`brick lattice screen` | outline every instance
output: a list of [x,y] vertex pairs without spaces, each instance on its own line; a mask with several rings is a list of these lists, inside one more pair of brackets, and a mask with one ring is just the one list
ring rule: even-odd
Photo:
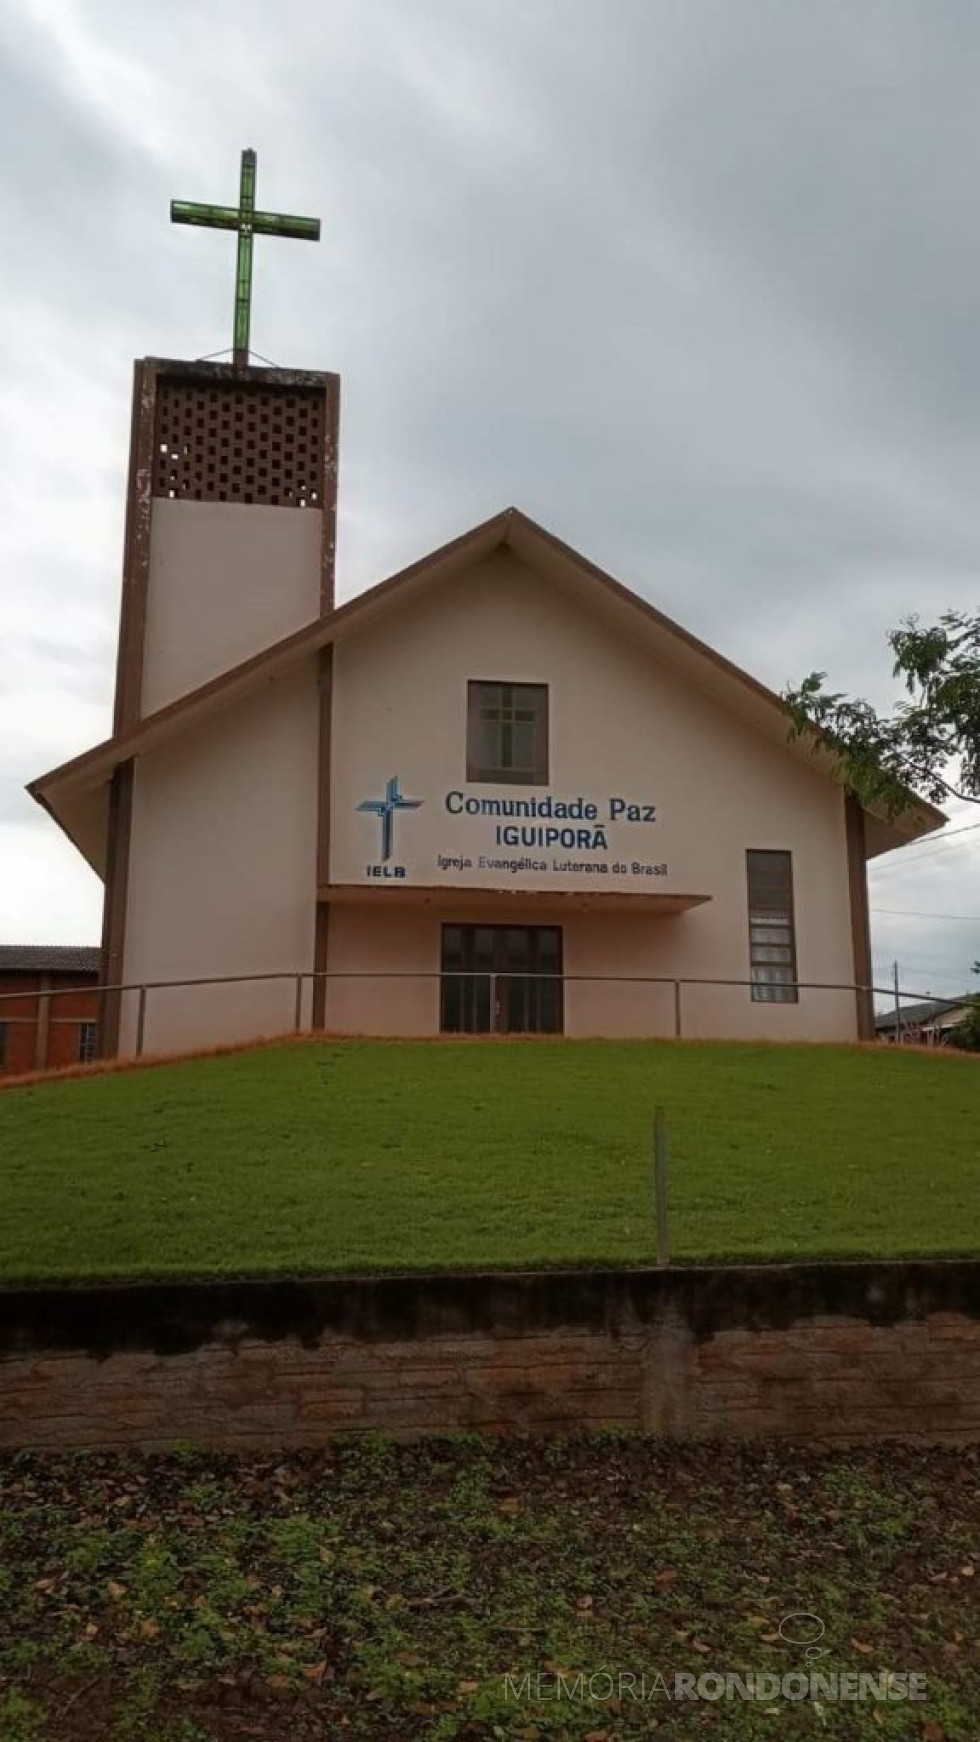
[[321,508],[324,459],[325,404],[321,393],[236,383],[208,385],[164,379],[159,384],[154,442],[153,495],[172,499],[263,504],[299,508]]

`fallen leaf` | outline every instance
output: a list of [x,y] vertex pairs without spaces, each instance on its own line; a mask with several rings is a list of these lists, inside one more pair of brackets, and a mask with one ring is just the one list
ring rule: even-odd
[[110,1598],[114,1601],[119,1601],[126,1593],[126,1587],[114,1580],[110,1580],[107,1585],[107,1591]]
[[151,1639],[157,1637],[160,1632],[160,1624],[155,1620],[151,1618],[146,1618],[140,1623],[139,1632],[141,1638],[146,1639]]
[[935,1721],[928,1721],[924,1724],[923,1731],[924,1742],[945,1742],[945,1732],[941,1724]]
[[710,1645],[698,1639],[691,1640],[692,1649],[702,1654],[709,1654],[711,1650]]
[[851,1643],[855,1650],[862,1654],[867,1655],[871,1655],[874,1649],[872,1644],[852,1638]]
[[462,1694],[468,1694],[476,1692],[480,1685],[478,1681],[472,1680],[465,1680],[458,1683],[458,1692]]
[[322,1682],[325,1676],[328,1666],[326,1660],[314,1665],[305,1666],[302,1671],[303,1676],[309,1681],[314,1684],[318,1684]]
[[654,1584],[661,1588],[667,1588],[675,1582],[678,1576],[676,1569],[668,1567],[664,1569],[654,1577]]

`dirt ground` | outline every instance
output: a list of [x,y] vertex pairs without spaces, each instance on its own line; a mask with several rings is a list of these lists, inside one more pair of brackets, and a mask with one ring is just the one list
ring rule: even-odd
[[[909,1738],[977,1742],[980,1730],[980,1466],[975,1451],[891,1446],[822,1454],[810,1450],[689,1446],[614,1437],[587,1440],[339,1444],[332,1452],[258,1461],[190,1454],[150,1457],[8,1455],[0,1459],[0,1737],[3,1742],[306,1742],[312,1738],[501,1739],[628,1742],[637,1737]],[[844,1679],[865,1674],[864,1698],[832,1698]],[[924,1699],[900,1697],[914,1675],[924,1677]]]

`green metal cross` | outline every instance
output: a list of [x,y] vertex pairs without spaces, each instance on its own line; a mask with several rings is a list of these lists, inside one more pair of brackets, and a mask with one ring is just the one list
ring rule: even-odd
[[253,236],[258,234],[279,236],[318,241],[320,237],[320,220],[255,210],[256,152],[246,148],[241,157],[240,201],[237,208],[178,201],[171,201],[171,222],[238,232],[235,299],[233,360],[236,367],[248,365],[252,276]]

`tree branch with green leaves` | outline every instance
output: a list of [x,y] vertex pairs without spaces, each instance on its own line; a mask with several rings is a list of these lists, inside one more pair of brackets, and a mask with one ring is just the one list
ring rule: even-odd
[[783,695],[792,716],[792,738],[808,737],[836,754],[844,781],[865,805],[883,808],[891,818],[909,809],[918,795],[938,804],[952,798],[980,804],[980,613],[946,612],[934,626],[923,628],[914,616],[887,637],[894,656],[893,675],[903,680],[910,699],[899,701],[890,714],[881,714],[869,702],[827,689],[825,672],[814,672]]

